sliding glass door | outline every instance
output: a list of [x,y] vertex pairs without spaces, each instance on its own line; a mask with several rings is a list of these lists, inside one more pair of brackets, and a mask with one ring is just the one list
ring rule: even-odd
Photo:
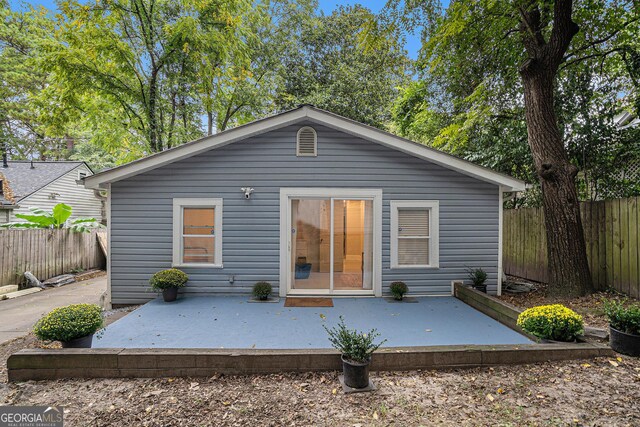
[[290,198],[290,289],[295,292],[311,294],[354,293],[373,290],[373,255],[374,249],[373,198],[302,197]]

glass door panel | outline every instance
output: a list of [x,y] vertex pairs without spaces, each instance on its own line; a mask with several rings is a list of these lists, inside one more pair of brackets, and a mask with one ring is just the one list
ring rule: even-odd
[[301,290],[314,290],[330,292],[331,283],[331,253],[330,249],[331,241],[331,198],[325,199],[291,199],[291,253],[292,257],[291,264],[292,289]]
[[373,223],[372,219],[373,207],[373,200],[355,200],[333,199],[333,289],[342,291],[355,290],[372,290],[373,243]]

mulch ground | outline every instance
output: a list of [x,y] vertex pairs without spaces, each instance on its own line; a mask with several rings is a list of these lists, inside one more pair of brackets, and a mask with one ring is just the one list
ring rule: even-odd
[[[553,426],[557,425],[640,426],[640,360],[624,356],[530,365],[441,371],[375,372],[371,375],[379,390],[371,393],[345,395],[338,384],[338,372],[295,374],[232,376],[221,375],[205,378],[121,379],[36,381],[7,384],[6,379],[6,357],[20,349],[40,346],[34,336],[28,335],[0,346],[0,405],[59,405],[65,407],[65,426],[381,426],[462,425],[501,426]],[[584,314],[593,314],[588,320],[596,324],[601,315],[590,307],[597,297],[563,302]],[[551,302],[541,293],[510,301],[515,305],[528,306]]]
[[[640,300],[623,295],[614,291],[610,291],[598,292],[587,296],[570,298],[549,297],[547,287],[545,284],[534,283],[536,288],[533,292],[522,294],[512,294],[504,293],[499,298],[516,306],[523,308],[528,308],[540,305],[553,304],[562,304],[570,308],[583,316],[586,325],[601,328],[608,328],[608,322],[605,316],[602,301],[605,299],[612,299],[625,301],[625,305],[636,303],[640,303]],[[522,279],[510,277],[508,279],[512,281],[525,281]]]
[[371,374],[379,390],[373,393],[345,395],[339,387],[337,372],[251,376],[218,376],[207,378],[120,379],[36,381],[6,384],[5,360],[13,351],[38,345],[35,338],[29,335],[0,346],[2,369],[0,373],[0,405],[62,405],[65,409],[65,426],[368,426],[468,425],[515,426],[581,425],[640,426],[640,360],[623,356],[618,357],[531,365],[444,371],[376,372]]

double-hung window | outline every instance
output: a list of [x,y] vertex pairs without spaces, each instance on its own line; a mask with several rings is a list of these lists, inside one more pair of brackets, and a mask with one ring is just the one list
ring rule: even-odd
[[173,202],[173,266],[202,267],[222,267],[222,199],[176,198]]
[[439,264],[438,256],[439,248],[439,201],[391,201],[391,268],[436,268]]

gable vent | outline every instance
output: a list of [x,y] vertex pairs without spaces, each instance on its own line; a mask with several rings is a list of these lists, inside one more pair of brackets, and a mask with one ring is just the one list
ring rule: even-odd
[[312,127],[302,127],[297,134],[297,150],[296,152],[297,156],[317,156],[317,135],[315,131]]

